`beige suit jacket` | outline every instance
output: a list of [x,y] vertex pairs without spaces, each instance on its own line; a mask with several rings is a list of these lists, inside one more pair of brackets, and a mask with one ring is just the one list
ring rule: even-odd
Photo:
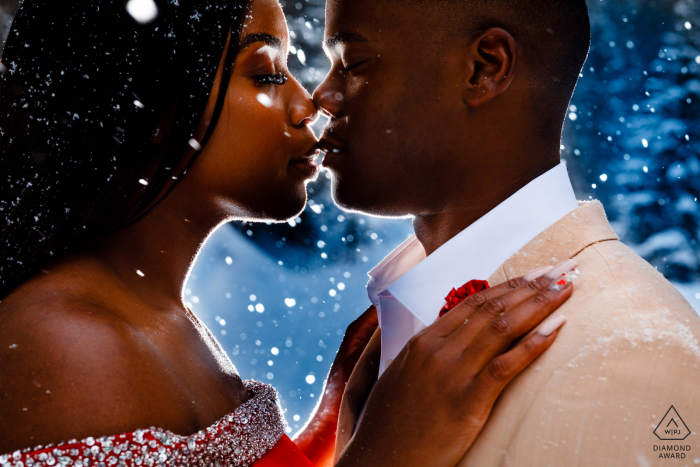
[[[576,258],[582,275],[576,281],[573,296],[557,311],[569,319],[551,348],[508,386],[497,402],[486,426],[460,463],[460,467],[520,466],[525,467],[603,467],[700,466],[700,318],[687,302],[661,274],[621,242],[610,226],[600,202],[585,202],[576,210],[545,231],[504,263],[488,280],[493,286],[539,267],[556,264],[568,258]],[[377,375],[381,338],[378,331],[364,353],[350,379],[342,402],[336,446],[336,459],[351,439],[357,416]],[[691,433],[683,440],[661,440],[653,433],[673,405]],[[672,423],[668,417],[664,423],[682,425],[676,417]],[[666,439],[665,426],[658,432]]]

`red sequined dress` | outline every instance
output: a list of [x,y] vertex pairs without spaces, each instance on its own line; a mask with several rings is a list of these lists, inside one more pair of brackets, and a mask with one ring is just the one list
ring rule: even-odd
[[81,441],[71,440],[64,444],[41,446],[0,456],[0,467],[164,467],[168,466],[217,467],[251,466],[256,467],[314,467],[301,451],[285,434],[286,425],[276,391],[271,386],[255,381],[245,381],[251,396],[248,401],[210,427],[190,436],[181,436],[161,429],[151,428],[115,436],[96,438],[89,437]]

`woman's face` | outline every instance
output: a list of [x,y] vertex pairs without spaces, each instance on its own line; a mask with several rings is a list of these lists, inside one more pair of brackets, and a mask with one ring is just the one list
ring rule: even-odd
[[[190,187],[215,202],[216,208],[224,211],[224,215],[247,219],[280,221],[295,216],[304,208],[306,201],[306,183],[318,176],[318,165],[312,160],[317,154],[314,147],[316,139],[309,125],[317,119],[317,112],[309,94],[289,73],[287,66],[288,44],[288,32],[284,14],[277,0],[253,0],[249,8],[240,38],[239,50],[228,89],[224,106],[215,129],[190,174]],[[219,89],[223,66],[220,67],[203,121],[207,122],[211,116]]]

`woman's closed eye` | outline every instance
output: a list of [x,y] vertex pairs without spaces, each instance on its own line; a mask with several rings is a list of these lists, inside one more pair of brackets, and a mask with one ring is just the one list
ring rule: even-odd
[[258,75],[254,77],[258,84],[263,85],[284,85],[288,80],[288,75],[284,72],[274,74],[270,74]]

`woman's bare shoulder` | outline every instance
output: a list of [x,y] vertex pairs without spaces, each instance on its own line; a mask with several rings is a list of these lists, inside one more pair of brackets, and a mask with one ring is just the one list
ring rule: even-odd
[[[0,408],[0,453],[88,436],[114,435],[140,427],[147,428],[155,420],[162,421],[181,413],[168,405],[174,402],[167,389],[176,385],[158,363],[159,355],[147,339],[115,313],[95,302],[65,290],[52,290],[50,286],[36,284],[31,293],[10,294],[0,305],[0,392],[2,399]],[[173,426],[182,426],[187,420],[172,420]]]

